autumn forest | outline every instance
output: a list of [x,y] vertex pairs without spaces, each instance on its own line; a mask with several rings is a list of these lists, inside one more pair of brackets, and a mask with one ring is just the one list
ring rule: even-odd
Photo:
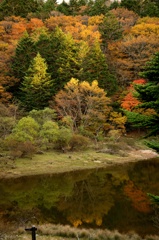
[[67,2],[58,3],[54,0],[23,0],[19,1],[13,0],[0,0],[0,146],[2,151],[9,151],[13,157],[20,157],[35,153],[36,151],[52,149],[65,150],[85,149],[92,142],[104,141],[107,136],[115,138],[132,131],[145,131],[145,137],[155,136],[155,141],[147,141],[147,145],[159,151],[159,144],[157,138],[159,131],[159,89],[159,2],[155,0],[123,0],[119,1],[97,0],[71,0]]

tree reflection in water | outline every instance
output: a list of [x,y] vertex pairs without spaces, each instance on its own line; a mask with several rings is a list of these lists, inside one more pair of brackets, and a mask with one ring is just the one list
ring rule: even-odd
[[76,226],[100,228],[107,228],[111,230],[116,229],[122,232],[127,232],[132,230],[142,235],[147,234],[155,234],[156,230],[151,221],[153,212],[147,196],[147,192],[158,195],[157,189],[159,189],[159,159],[154,160],[149,160],[126,164],[107,167],[106,169],[97,169],[87,170],[51,175],[31,176],[12,179],[1,179],[0,184],[1,199],[0,199],[1,221],[14,222],[18,221],[23,218],[28,218],[28,214],[33,215],[38,218],[41,222],[47,222],[69,224]]

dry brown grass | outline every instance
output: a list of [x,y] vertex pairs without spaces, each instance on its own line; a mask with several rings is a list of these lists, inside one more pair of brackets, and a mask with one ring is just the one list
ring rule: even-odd
[[[143,238],[133,232],[131,232],[127,234],[122,234],[117,231],[113,231],[98,229],[81,229],[72,227],[67,225],[66,226],[60,225],[47,224],[39,226],[38,225],[38,230],[36,235],[36,239],[39,240],[159,240],[159,236],[146,236]],[[9,234],[0,234],[0,239],[7,240],[31,240],[31,234],[26,234],[25,230],[22,228],[14,232]]]

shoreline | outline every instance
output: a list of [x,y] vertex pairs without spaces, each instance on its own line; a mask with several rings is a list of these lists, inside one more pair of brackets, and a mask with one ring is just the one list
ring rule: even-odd
[[76,171],[88,170],[105,168],[128,163],[141,161],[154,159],[159,157],[159,154],[153,150],[149,149],[142,149],[138,150],[132,149],[130,151],[126,151],[127,156],[122,156],[103,153],[101,152],[99,153],[95,151],[88,152],[88,151],[64,154],[60,153],[54,153],[54,152],[44,155],[45,160],[41,159],[40,156],[36,156],[31,159],[18,159],[5,165],[0,173],[0,179],[12,179],[30,176],[45,175],[53,175],[66,173]]

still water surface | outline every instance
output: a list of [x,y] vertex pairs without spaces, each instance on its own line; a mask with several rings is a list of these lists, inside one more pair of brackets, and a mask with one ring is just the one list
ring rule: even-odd
[[154,225],[152,218],[154,214],[152,207],[149,202],[148,193],[159,195],[159,158],[151,160],[141,161],[134,163],[128,163],[123,165],[111,166],[104,169],[97,169],[78,171],[67,173],[47,175],[32,176],[9,179],[0,179],[0,220],[6,222],[12,222],[22,224],[29,219],[35,217],[40,223],[45,222],[66,224],[81,227],[106,228],[112,230],[116,229],[122,232],[126,233],[130,231],[134,231],[141,235],[150,234],[158,234],[159,230]]

